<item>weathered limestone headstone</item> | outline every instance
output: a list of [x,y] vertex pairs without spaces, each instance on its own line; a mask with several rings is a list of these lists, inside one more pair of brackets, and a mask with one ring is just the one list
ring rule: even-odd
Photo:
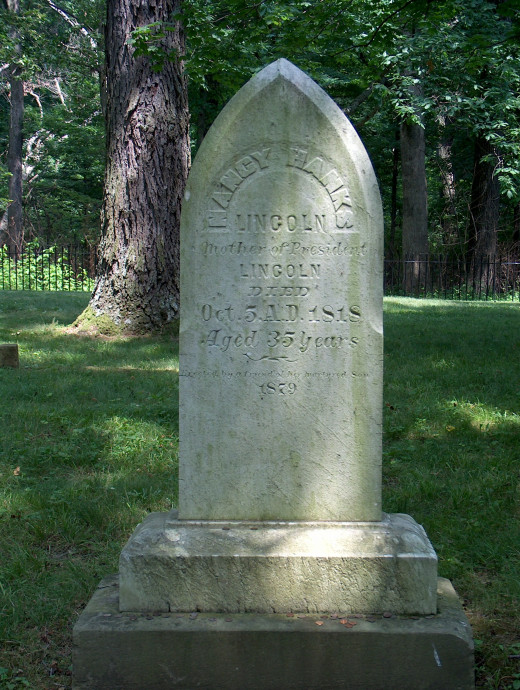
[[358,136],[342,112],[315,83],[286,60],[278,60],[253,78],[230,102],[204,140],[192,169],[185,195],[181,234],[180,433],[179,516],[146,520],[121,555],[120,598],[122,610],[279,611],[334,611],[344,607],[356,612],[387,611],[430,614],[436,611],[437,558],[422,528],[407,516],[381,516],[382,316],[382,208],[374,172]]
[[374,172],[361,142],[341,111],[311,79],[282,59],[262,71],[238,93],[215,124],[194,165],[183,209],[181,273],[182,281],[180,457],[180,519],[339,521],[379,521],[381,517],[382,313],[382,209]]
[[17,344],[0,344],[0,367],[19,368],[19,353]]
[[[315,83],[286,60],[279,60],[258,73],[227,105],[204,140],[191,171],[184,202],[181,235],[180,428],[179,511],[150,515],[137,529],[121,553],[118,591],[110,582],[94,598],[76,628],[76,687],[83,687],[282,688],[343,688],[347,674],[351,688],[471,688],[471,636],[450,584],[442,584],[437,597],[437,558],[423,529],[410,516],[381,513],[382,326],[382,210],[374,172],[362,144],[344,114]],[[337,622],[340,613],[383,614],[381,626],[359,620],[359,626],[324,625],[322,614]],[[414,621],[388,620],[391,614],[414,614]]]

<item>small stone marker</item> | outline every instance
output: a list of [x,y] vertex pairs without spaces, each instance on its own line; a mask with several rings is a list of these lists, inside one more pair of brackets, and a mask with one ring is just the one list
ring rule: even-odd
[[0,344],[0,367],[4,367],[19,368],[19,353],[17,344]]

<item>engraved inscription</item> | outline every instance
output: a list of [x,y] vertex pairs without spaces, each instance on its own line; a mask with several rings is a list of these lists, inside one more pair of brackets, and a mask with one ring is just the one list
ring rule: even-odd
[[353,227],[351,203],[349,194],[347,188],[337,170],[330,165],[322,156],[311,156],[307,149],[294,146],[290,150],[290,155],[286,165],[292,166],[310,174],[324,186],[333,202],[336,213],[336,223],[338,229],[347,229]]
[[248,323],[257,322],[286,322],[307,321],[311,323],[329,323],[333,322],[357,324],[361,319],[361,311],[359,306],[353,305],[349,307],[343,306],[339,307],[330,305],[319,306],[315,305],[303,311],[300,304],[289,303],[281,303],[261,305],[249,304],[241,311],[231,305],[224,307],[217,306],[207,303],[202,306],[201,313],[203,321],[207,322],[214,320],[223,323],[227,323],[244,321]]
[[[314,349],[338,349],[355,348],[359,343],[359,337],[337,333],[329,335],[317,335],[313,332],[310,333],[304,330],[281,330],[238,332],[216,328],[204,334],[201,340],[201,344],[224,353],[228,351],[246,350],[243,354],[252,361],[260,361],[264,359],[289,359],[288,355],[284,350],[290,350],[290,360],[294,362],[299,355]],[[257,349],[262,349],[261,355],[250,352]]]
[[240,263],[240,277],[245,278],[298,278],[303,279],[308,278],[310,279],[319,278],[320,274],[320,264],[312,264],[308,265],[300,264],[258,264],[254,263],[250,264],[244,264]]
[[275,394],[282,395],[292,395],[296,392],[297,386],[294,382],[284,383],[286,382],[280,382],[276,383],[271,381],[269,382],[260,384],[259,387],[262,395],[271,395]]
[[232,256],[268,254],[273,257],[289,256],[306,257],[319,257],[366,256],[366,244],[352,246],[341,242],[333,244],[304,244],[298,241],[287,241],[269,246],[266,244],[262,245],[245,243],[241,241],[219,244],[215,242],[203,241],[199,246],[201,252],[204,257],[213,256],[223,256],[228,255]]
[[[224,301],[216,294],[198,307],[201,330],[199,343],[208,354],[225,354],[244,359],[244,374],[262,376],[257,383],[262,396],[297,394],[296,384],[289,386],[288,381],[295,381],[281,371],[275,378],[266,378],[264,362],[276,362],[298,369],[300,360],[328,352],[343,351],[345,355],[359,347],[362,317],[360,305],[325,301],[323,297],[328,275],[336,271],[335,264],[345,258],[366,256],[367,246],[353,230],[352,206],[345,180],[335,167],[322,155],[304,146],[280,148],[265,144],[235,160],[224,170],[210,194],[205,230],[214,233],[229,233],[231,241],[226,242],[216,236],[202,236],[195,246],[204,258],[217,262],[223,257],[236,285],[241,287]],[[348,236],[335,242],[332,235],[348,231]]]
[[232,197],[234,193],[246,179],[269,166],[269,160],[270,148],[262,148],[264,149],[254,151],[240,159],[222,175],[212,194],[212,200],[215,204],[214,208],[209,209],[207,215],[208,229],[219,229],[226,228],[227,222],[227,210]]
[[282,215],[275,213],[266,213],[260,214],[252,213],[242,214],[236,214],[236,224],[238,232],[286,232],[290,233],[299,232],[315,232],[326,233],[327,224],[327,219],[325,214],[300,214],[294,213]]
[[[294,145],[287,150],[272,149],[272,146],[265,145],[240,158],[221,175],[211,191],[209,208],[206,213],[206,225],[201,229],[213,233],[236,231],[240,233],[318,233],[323,234],[351,232],[354,226],[351,200],[345,181],[334,166],[320,153],[312,153],[306,148]],[[259,173],[283,169],[299,171],[310,178],[317,181],[330,201],[332,219],[323,209],[312,210],[312,203],[309,211],[287,207],[287,199],[280,198],[280,206],[285,206],[285,211],[280,207],[263,208],[260,213],[255,209],[242,209],[230,216],[231,205],[236,193],[246,185]]]

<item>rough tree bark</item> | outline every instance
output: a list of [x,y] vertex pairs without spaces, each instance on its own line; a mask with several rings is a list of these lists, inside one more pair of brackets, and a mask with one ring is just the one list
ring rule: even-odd
[[[96,285],[88,307],[76,322],[76,327],[108,332],[144,333],[159,329],[177,317],[179,309],[179,232],[181,203],[190,162],[187,89],[182,60],[166,61],[160,73],[153,71],[147,58],[134,56],[128,40],[134,28],[155,22],[170,21],[181,0],[108,0],[105,37],[106,120],[107,158],[102,215],[102,236]],[[177,22],[174,31],[167,31],[164,46],[169,53],[184,54],[184,38],[181,25]]]
[[403,122],[400,131],[403,205],[402,218],[402,249],[404,264],[404,286],[407,293],[417,289],[420,280],[426,269],[426,260],[428,256],[428,216],[427,191],[425,167],[425,135],[423,127],[413,122]]
[[[0,238],[0,246],[5,244],[12,250],[21,250],[23,239],[23,199],[22,176],[24,99],[24,86],[20,74],[20,69],[14,61],[9,70],[10,88],[10,113],[8,155],[8,170],[11,175],[9,182],[9,188],[8,192],[10,201],[7,211],[6,222],[2,222],[2,232]],[[19,14],[19,0],[5,0],[7,10],[15,14]],[[19,43],[15,43],[15,53],[21,57],[21,47]],[[17,32],[13,30],[10,37],[17,41],[18,39]]]

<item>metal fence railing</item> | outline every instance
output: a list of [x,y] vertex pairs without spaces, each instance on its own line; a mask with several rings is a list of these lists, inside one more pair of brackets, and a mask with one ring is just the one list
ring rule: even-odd
[[386,259],[384,270],[384,290],[386,295],[399,295],[419,297],[435,297],[447,299],[470,300],[520,300],[520,257],[503,256],[485,257],[475,260],[429,255],[431,256]]
[[93,291],[97,255],[95,247],[82,245],[55,246],[43,249],[34,243],[30,243],[20,251],[6,246],[0,247],[0,290]]
[[[507,256],[485,257],[477,261],[438,255],[430,256],[386,258],[384,264],[384,291],[386,295],[398,295],[418,297],[435,297],[447,299],[504,300],[520,300],[520,257]],[[0,246],[0,290],[39,290],[92,291],[96,273],[97,247],[80,244],[42,248],[35,243],[30,243],[21,251]]]

